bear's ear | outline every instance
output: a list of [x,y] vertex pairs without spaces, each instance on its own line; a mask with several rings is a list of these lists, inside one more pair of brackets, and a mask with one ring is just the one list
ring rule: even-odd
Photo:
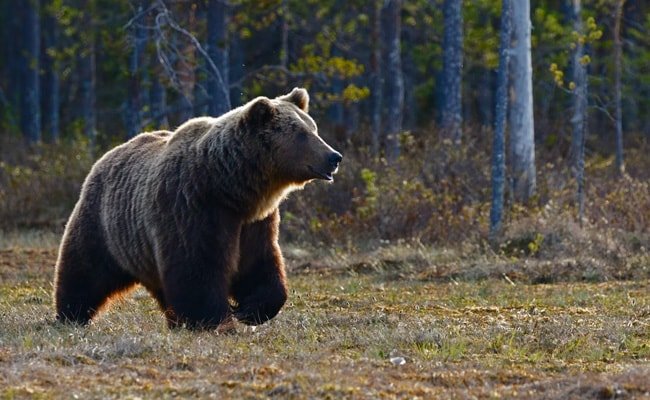
[[276,113],[276,109],[271,100],[266,97],[258,97],[252,101],[246,112],[246,120],[249,124],[259,126],[263,125],[269,122],[273,117]]
[[301,109],[307,113],[309,109],[309,95],[306,89],[295,87],[289,94],[279,97],[279,99],[290,102],[294,104]]

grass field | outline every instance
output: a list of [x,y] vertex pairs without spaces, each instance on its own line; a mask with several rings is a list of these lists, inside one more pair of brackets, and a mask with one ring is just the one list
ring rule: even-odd
[[532,284],[521,271],[532,268],[513,263],[494,266],[489,259],[456,263],[456,255],[422,248],[416,252],[396,249],[350,256],[345,253],[322,255],[287,246],[291,299],[276,319],[253,330],[240,324],[232,334],[168,331],[154,301],[140,288],[112,304],[94,323],[85,328],[59,325],[53,322],[51,287],[58,235],[33,233],[26,235],[5,235],[0,242],[0,398],[266,398],[650,398],[650,278],[630,280],[589,279],[537,280],[552,283]]

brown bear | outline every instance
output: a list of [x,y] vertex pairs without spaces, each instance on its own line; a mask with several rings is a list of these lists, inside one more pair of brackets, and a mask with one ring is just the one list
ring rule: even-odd
[[261,324],[275,316],[287,299],[284,264],[278,241],[279,217],[278,206],[288,193],[315,179],[331,180],[343,157],[319,137],[316,124],[308,114],[309,95],[305,89],[295,88],[291,93],[274,99],[260,97],[217,118],[203,117],[189,120],[173,132],[163,131],[142,134],[106,153],[92,168],[83,185],[79,199],[65,228],[56,267],[54,296],[58,321],[87,324],[111,296],[140,283],[154,296],[165,314],[170,327],[185,326],[189,328],[212,329],[235,318],[246,324]]

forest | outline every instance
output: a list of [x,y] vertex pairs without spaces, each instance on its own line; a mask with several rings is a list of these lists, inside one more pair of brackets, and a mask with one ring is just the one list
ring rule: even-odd
[[[234,397],[259,398],[642,398],[650,393],[650,75],[650,1],[633,0],[0,0],[0,398],[84,396],[89,398]],[[54,321],[52,283],[62,234],[90,168],[104,153],[146,131],[173,130],[195,116],[217,117],[260,96],[275,98],[298,86],[310,95],[309,110],[323,139],[344,155],[333,183],[313,182],[280,204],[280,236],[290,289],[289,300],[277,318],[254,329],[241,325],[231,334],[168,331],[152,298],[140,287],[116,300],[88,327],[60,326]]]
[[[485,214],[476,206],[491,201],[493,134],[500,155],[495,177],[503,182],[495,194],[508,204],[548,205],[549,191],[570,190],[573,180],[577,207],[579,217],[597,221],[601,214],[581,206],[603,173],[584,174],[584,165],[601,167],[609,176],[626,170],[634,185],[643,184],[643,152],[650,130],[648,94],[648,6],[640,1],[538,1],[521,9],[516,1],[508,15],[508,37],[501,38],[503,19],[501,2],[492,0],[460,2],[408,1],[402,3],[363,1],[294,2],[288,1],[223,2],[153,1],[2,1],[0,121],[3,148],[0,182],[16,191],[1,190],[3,226],[14,227],[60,223],[76,200],[76,187],[92,161],[105,150],[144,131],[176,127],[193,116],[218,115],[260,95],[273,97],[295,86],[307,87],[311,95],[311,109],[324,137],[344,150],[350,161],[341,179],[346,188],[314,215],[311,232],[321,219],[357,225],[373,197],[371,186],[389,182],[387,171],[400,171],[396,179],[416,185],[409,199],[428,211],[398,212],[406,221],[377,221],[368,240],[424,237],[429,241],[446,240],[429,226],[439,207]],[[395,187],[380,188],[384,204],[392,200]],[[440,182],[450,181],[452,193],[445,195]],[[482,223],[471,228],[463,223],[462,229],[475,232],[484,228]],[[555,175],[563,183],[538,182]],[[28,189],[37,180],[42,190]],[[646,204],[637,204],[642,216]],[[441,198],[426,201],[428,195]]]

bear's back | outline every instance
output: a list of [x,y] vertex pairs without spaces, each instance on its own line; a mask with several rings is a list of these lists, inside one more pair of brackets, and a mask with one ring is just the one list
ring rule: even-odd
[[86,197],[86,204],[96,204],[99,211],[99,227],[104,233],[109,251],[122,266],[134,273],[139,269],[150,269],[153,264],[153,256],[146,232],[146,221],[144,217],[152,202],[149,192],[152,185],[152,180],[162,179],[157,169],[166,145],[173,133],[169,131],[157,131],[141,134],[106,153],[95,165],[85,182],[82,197]]

